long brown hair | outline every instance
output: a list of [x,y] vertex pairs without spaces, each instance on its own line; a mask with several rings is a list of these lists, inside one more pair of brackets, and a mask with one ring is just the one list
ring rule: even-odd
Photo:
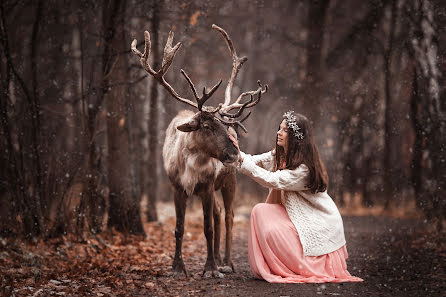
[[[277,145],[277,133],[276,136],[274,171],[278,170],[282,163],[285,161],[285,168],[292,170],[305,163],[309,170],[308,183],[306,186],[312,193],[323,192],[327,189],[328,183],[328,176],[323,163],[320,157],[318,149],[314,141],[312,128],[308,119],[304,116],[295,112],[294,114],[296,118],[295,122],[301,130],[299,130],[303,135],[303,139],[300,139],[294,135],[293,130],[287,124],[288,134],[288,152],[285,152],[283,147]],[[284,118],[286,120],[285,115]]]

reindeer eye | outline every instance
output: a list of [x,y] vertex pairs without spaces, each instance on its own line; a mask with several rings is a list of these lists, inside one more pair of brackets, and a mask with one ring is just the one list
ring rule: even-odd
[[206,123],[204,125],[203,123],[203,128],[208,129],[210,129],[210,125]]

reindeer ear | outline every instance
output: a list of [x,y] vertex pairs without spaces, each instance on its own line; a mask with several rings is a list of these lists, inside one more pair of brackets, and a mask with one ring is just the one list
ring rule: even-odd
[[190,132],[195,131],[199,129],[199,124],[197,120],[196,119],[192,119],[192,120],[186,123],[182,124],[178,126],[177,125],[177,129],[183,132]]
[[235,129],[232,127],[228,127],[228,134],[235,138],[237,141],[238,139],[238,134],[236,130],[237,129]]

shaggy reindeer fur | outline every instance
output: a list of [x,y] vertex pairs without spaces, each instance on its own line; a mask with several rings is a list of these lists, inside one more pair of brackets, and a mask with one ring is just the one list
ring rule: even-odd
[[[202,199],[205,225],[205,233],[208,245],[208,256],[205,267],[204,272],[217,277],[223,276],[217,269],[216,264],[221,265],[222,263],[219,251],[220,227],[220,209],[215,200],[214,190],[221,190],[225,206],[226,241],[225,254],[221,271],[230,272],[234,271],[231,255],[233,215],[233,201],[236,183],[234,162],[239,158],[235,156],[238,152],[229,135],[236,140],[237,136],[233,128],[227,128],[212,116],[208,117],[201,112],[199,116],[191,111],[181,111],[171,122],[167,129],[163,150],[163,156],[165,169],[175,191],[175,202],[177,217],[177,223],[175,234],[177,242],[173,270],[177,273],[186,273],[181,253],[185,211],[187,198],[195,194]],[[177,128],[190,122],[194,117],[199,119],[198,125],[213,124],[213,132],[208,134],[202,126],[197,130],[189,132],[182,132]],[[232,158],[227,162],[228,154]],[[228,166],[224,166],[222,160]]]

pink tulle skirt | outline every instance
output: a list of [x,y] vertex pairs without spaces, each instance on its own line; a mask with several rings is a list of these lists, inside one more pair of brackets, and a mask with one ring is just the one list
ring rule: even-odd
[[260,203],[254,207],[251,214],[248,247],[248,254],[250,267],[255,277],[273,283],[313,283],[336,282],[353,282],[362,281],[362,279],[350,275],[347,269],[346,260],[348,257],[347,250],[345,245],[337,250],[325,255],[317,256],[304,256],[302,247],[299,236],[284,207],[279,204],[272,204]]

